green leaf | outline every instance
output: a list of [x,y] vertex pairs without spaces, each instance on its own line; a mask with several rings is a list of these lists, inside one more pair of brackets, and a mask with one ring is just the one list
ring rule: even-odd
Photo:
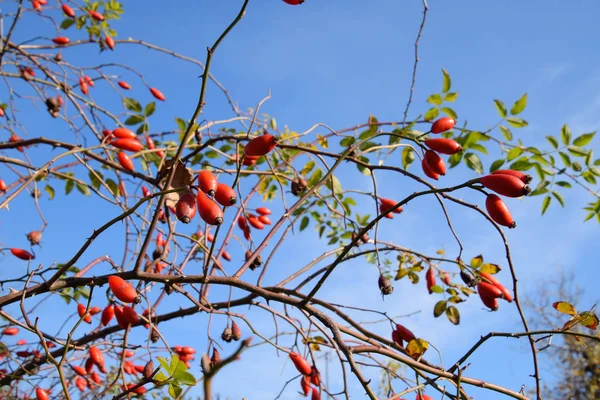
[[567,188],[571,188],[572,186],[569,182],[563,181],[559,181],[555,183],[558,184],[556,185]]
[[434,285],[430,288],[433,293],[439,294],[443,293],[443,288],[438,285]]
[[142,112],[142,107],[140,103],[135,99],[127,97],[123,98],[123,103],[126,108],[131,111],[138,112],[138,113]]
[[447,304],[446,300],[441,300],[437,302],[434,307],[434,317],[436,318],[438,317],[445,312],[447,305]]
[[513,139],[513,135],[511,131],[506,127],[502,125],[499,128],[504,137],[507,141],[511,141]]
[[60,27],[61,29],[65,30],[72,26],[75,22],[74,20],[70,18],[67,18],[61,22]]
[[48,194],[49,196],[49,200],[53,200],[55,195],[55,191],[52,186],[48,185],[46,185],[44,189]]
[[438,106],[442,104],[443,102],[443,100],[440,94],[433,94],[428,97],[427,102],[434,105]]
[[171,375],[174,371],[171,368],[169,362],[165,358],[161,357],[157,357],[157,359],[161,365],[164,369],[167,374],[167,375]]
[[524,127],[528,125],[528,122],[521,118],[517,117],[508,117],[506,120],[510,125],[516,128],[519,128]]
[[494,98],[494,103],[500,117],[504,119],[505,118],[506,118],[508,114],[507,109],[505,105],[502,101],[495,99]]
[[175,120],[178,127],[180,131],[181,131],[185,132],[187,128],[187,124],[183,119],[176,117]]
[[498,159],[491,164],[490,169],[490,173],[497,171],[503,165],[505,161],[502,159]]
[[147,123],[144,123],[140,125],[136,131],[137,135],[146,133],[149,131],[149,127]]
[[518,171],[526,171],[532,168],[534,164],[528,161],[527,157],[523,157],[521,158],[510,165],[510,169],[512,169]]
[[66,195],[70,194],[72,190],[73,190],[75,186],[75,182],[72,180],[70,179],[66,181],[65,188],[65,193]]
[[146,117],[148,117],[152,115],[155,111],[156,107],[156,103],[154,102],[150,102],[145,106],[144,113]]
[[566,147],[568,148],[567,149],[572,155],[580,157],[584,157],[587,156],[588,152],[584,149],[583,148],[571,145]]
[[451,108],[447,107],[443,107],[440,109],[442,113],[443,113],[454,119],[457,119],[458,117],[457,113]]
[[170,382],[168,391],[170,396],[174,399],[178,399],[182,392],[183,391],[181,387],[174,382]]
[[560,204],[564,209],[564,200],[562,196],[559,192],[555,191],[551,191],[552,194]]
[[110,190],[114,196],[119,196],[120,193],[119,188],[116,182],[110,178],[106,180],[106,182],[107,186],[111,189]]
[[88,174],[89,178],[90,178],[91,184],[95,189],[99,189],[101,185],[103,176],[99,171],[93,171],[95,172],[90,171]]
[[525,93],[521,98],[514,103],[510,111],[511,115],[517,115],[521,113],[525,108],[527,104],[527,93]]
[[569,156],[565,153],[563,152],[559,152],[559,156],[560,156],[562,160],[565,165],[565,166],[569,167],[573,164],[572,163]]
[[438,117],[439,113],[439,109],[437,108],[430,108],[425,115],[424,119],[427,121],[429,121],[433,120]]
[[343,191],[340,180],[335,176],[332,176],[330,179],[329,178],[325,184],[331,191],[332,182],[333,180],[333,190],[334,194],[339,195],[343,195]]
[[573,145],[578,146],[584,146],[588,144],[593,138],[596,133],[597,132],[594,132],[590,133],[582,134],[573,141]]
[[451,306],[446,309],[446,315],[448,319],[451,323],[455,325],[459,325],[460,323],[460,316],[459,312],[457,308],[453,306]]
[[134,125],[136,125],[144,121],[144,116],[138,115],[132,115],[126,119],[124,123],[124,124],[129,126]]
[[543,201],[542,206],[542,215],[546,212],[550,205],[552,198],[551,196],[546,196]]
[[589,167],[589,171],[594,175],[600,177],[600,168],[591,166],[593,167]]
[[444,101],[451,102],[452,102],[456,101],[458,97],[458,93],[456,92],[450,92],[452,93],[447,93],[444,97]]
[[405,170],[408,169],[409,165],[414,161],[415,157],[413,149],[410,147],[405,147],[403,150],[401,155],[402,165]]
[[515,147],[508,152],[507,157],[507,161],[511,161],[517,158],[523,153],[523,149],[519,147]]
[[309,179],[308,182],[308,186],[311,187],[312,187],[322,179],[323,173],[322,169],[318,168],[320,169],[315,170],[315,171]]
[[483,165],[480,159],[476,154],[472,153],[468,153],[464,156],[466,164],[470,169],[472,169],[479,174],[481,174],[484,172]]
[[343,147],[349,147],[355,143],[356,142],[356,138],[349,136],[350,137],[346,137],[340,141],[340,145]]
[[561,138],[563,142],[563,144],[568,145],[569,145],[571,138],[571,131],[567,124],[565,124],[561,129]]
[[308,226],[309,222],[309,218],[308,216],[304,216],[301,221],[300,227],[300,231],[302,231]]
[[77,182],[76,184],[76,188],[77,188],[79,192],[86,196],[90,196],[91,195],[89,187],[81,183]]
[[196,384],[196,380],[194,376],[190,373],[186,371],[176,371],[173,375],[173,379],[175,379],[178,383],[189,386],[195,386]]
[[442,91],[443,93],[447,93],[450,90],[451,86],[451,78],[449,73],[443,68],[442,67],[443,79],[443,84]]
[[559,145],[559,143],[557,139],[555,137],[551,136],[546,136],[547,141],[551,144],[553,148],[557,149]]

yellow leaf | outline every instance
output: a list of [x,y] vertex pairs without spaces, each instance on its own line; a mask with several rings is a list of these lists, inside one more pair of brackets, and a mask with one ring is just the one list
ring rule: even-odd
[[477,269],[478,268],[483,264],[483,257],[484,256],[480,255],[473,258],[470,263],[470,266]]
[[428,342],[422,339],[418,338],[410,341],[406,346],[406,350],[409,356],[414,359],[417,359],[423,355],[427,351],[428,347]]
[[554,302],[552,306],[557,310],[562,313],[564,313],[570,315],[575,315],[578,313],[575,309],[570,303],[561,301],[559,302]]

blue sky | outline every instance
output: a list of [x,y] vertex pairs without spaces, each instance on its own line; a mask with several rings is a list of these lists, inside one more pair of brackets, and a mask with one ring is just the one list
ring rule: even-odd
[[[272,97],[261,110],[277,118],[278,124],[300,132],[321,121],[337,130],[365,122],[371,113],[381,120],[401,120],[410,86],[414,39],[421,20],[422,4],[418,1],[307,0],[303,6],[291,7],[278,0],[263,1],[251,0],[245,17],[222,44],[215,55],[212,73],[224,84],[242,109],[255,106],[271,89]],[[470,125],[485,129],[498,122],[492,99],[497,98],[510,104],[527,91],[530,100],[523,116],[531,125],[516,132],[526,144],[545,146],[544,135],[557,135],[562,124],[569,123],[575,135],[596,130],[600,124],[600,68],[595,25],[600,5],[589,1],[584,7],[566,2],[432,2],[420,48],[420,62],[411,117],[427,110],[426,97],[441,87],[441,68],[447,68],[460,95],[454,106],[461,120],[467,118]],[[595,249],[600,228],[595,222],[581,223],[589,196],[579,189],[565,192],[566,209],[554,204],[543,218],[540,214],[541,197],[507,201],[519,228],[507,232],[522,291],[532,290],[540,277],[554,276],[560,268],[575,269],[578,282],[587,290],[581,308],[590,307],[600,300],[591,288],[599,258]],[[423,284],[413,286],[404,281],[396,282],[394,294],[382,301],[376,285],[377,271],[372,265],[359,261],[341,265],[320,294],[325,300],[388,311],[392,316],[421,312],[400,321],[441,350],[445,366],[459,357],[481,336],[491,331],[522,331],[515,306],[503,303],[496,314],[484,311],[476,297],[460,307],[462,322],[459,327],[431,316],[437,296],[428,296]],[[238,11],[241,1],[201,1],[178,1],[176,6],[151,5],[147,2],[128,2],[123,20],[114,24],[119,40],[132,36],[204,61],[205,51]],[[168,101],[160,103],[150,123],[153,131],[174,129],[173,117],[189,118],[197,101],[200,69],[167,56],[129,45],[118,45],[115,52],[98,54],[95,48],[64,50],[65,56],[75,64],[92,66],[113,61],[128,64],[143,73],[147,83],[162,90]],[[75,194],[66,196],[57,188],[57,198],[51,202],[45,198],[40,202],[50,224],[37,260],[45,266],[68,259],[95,228],[116,215],[117,210]],[[273,399],[295,372],[288,361],[264,345],[245,353],[241,361],[224,370],[215,380],[215,391],[230,398]],[[428,253],[444,248],[451,259],[457,255],[457,248],[434,198],[424,198],[406,205],[404,214],[381,223],[380,238]],[[524,384],[532,388],[530,357],[524,341],[494,340],[482,347],[472,358],[466,374],[517,390]],[[508,282],[509,276],[500,236],[478,215],[447,205],[465,248],[465,259],[480,254],[503,268],[499,279]],[[3,247],[26,247],[25,233],[41,225],[30,198],[26,196],[0,212],[0,241]],[[327,249],[310,228],[281,249],[265,281],[271,284]],[[177,320],[160,326],[170,343],[206,348],[206,318],[198,314],[184,324]],[[82,259],[80,265],[106,253],[119,260],[124,227],[117,225],[100,237]],[[27,121],[28,136],[73,137],[62,122],[49,118],[42,109],[40,118]],[[214,120],[232,116],[222,92],[210,84],[203,118]],[[381,174],[383,196],[399,199],[419,187],[396,176]],[[370,190],[371,180],[348,168],[339,175],[345,188]],[[263,311],[243,309],[238,311],[253,319],[259,331],[273,333],[272,319]],[[473,177],[473,172],[462,166],[451,171],[439,184],[452,185]],[[152,99],[132,75],[115,68],[110,73],[123,75],[134,87],[132,93],[145,103]],[[0,260],[0,279],[7,279],[22,267],[8,257]],[[27,16],[15,35],[17,41],[29,37],[27,27],[39,29],[39,18]],[[43,315],[62,303],[58,300],[45,303],[38,310],[48,330],[59,329],[55,321],[44,320]],[[181,297],[165,300],[161,313],[189,305]],[[338,366],[332,363],[330,383],[333,393],[341,388]],[[118,101],[118,97],[98,87],[99,102]],[[469,393],[477,398],[493,400],[501,397],[474,389]],[[295,399],[298,383],[294,381],[280,398]],[[243,253],[232,245],[229,249],[234,258],[231,269],[242,261]],[[482,198],[464,190],[459,197],[484,205]],[[212,336],[218,336],[225,319],[213,318]],[[352,398],[361,398],[361,389],[356,382],[351,385]],[[54,37],[51,24],[44,23],[42,36]],[[386,323],[372,329],[389,337]],[[374,320],[373,315],[353,314],[361,321]],[[50,152],[38,148],[31,151],[43,158]],[[109,273],[108,266],[100,266],[93,273]],[[432,349],[427,359],[440,362]],[[222,354],[227,355],[234,347],[225,345]],[[0,165],[0,177],[10,173]],[[84,35],[68,31],[73,39]],[[197,362],[191,372],[200,375]],[[367,373],[376,383],[379,375]],[[145,331],[134,337],[143,341]],[[273,205],[276,216],[282,207]],[[79,335],[89,327],[79,327]],[[406,388],[398,382],[397,391]],[[598,137],[591,144],[597,148]]]

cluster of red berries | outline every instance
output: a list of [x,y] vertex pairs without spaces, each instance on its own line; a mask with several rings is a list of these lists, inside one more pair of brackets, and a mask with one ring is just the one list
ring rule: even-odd
[[[302,375],[301,382],[301,388],[305,397],[311,394],[311,400],[320,400],[321,396],[319,391],[320,381],[320,374],[316,367],[309,364],[306,359],[299,354],[291,351],[288,356],[296,368]],[[311,387],[312,383],[315,387]]]

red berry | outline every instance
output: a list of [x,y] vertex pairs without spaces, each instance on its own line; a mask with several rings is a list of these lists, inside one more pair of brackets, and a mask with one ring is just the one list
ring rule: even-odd
[[70,41],[71,40],[67,37],[57,37],[51,40],[56,44],[61,45],[65,45],[69,43]]
[[244,152],[246,156],[258,157],[263,156],[267,154],[275,148],[277,144],[277,138],[274,136],[265,132],[264,134],[253,139],[248,142],[245,147]]
[[531,183],[532,179],[531,175],[526,174],[522,172],[513,170],[497,170],[492,173],[492,174],[511,175],[516,177],[526,184]]
[[399,347],[403,347],[403,341],[398,331],[397,330],[393,330],[392,333],[392,341],[396,343]]
[[142,143],[138,141],[140,140],[134,139],[118,139],[111,141],[111,145],[122,150],[130,151],[132,152],[136,152],[140,151],[143,147]]
[[131,87],[127,82],[123,81],[119,81],[118,84],[120,87],[126,90],[130,90],[131,88]]
[[382,203],[379,207],[379,211],[382,215],[383,213],[385,217],[389,219],[393,219],[393,217],[392,212],[388,212],[389,208],[385,207]]
[[498,224],[512,228],[516,228],[516,223],[513,219],[508,208],[505,204],[500,197],[494,194],[489,194],[486,199],[486,208],[490,217]]
[[248,156],[246,155],[242,164],[245,166],[250,166],[255,165],[257,161],[260,157],[258,156]]
[[88,313],[86,313],[86,306],[83,304],[79,303],[77,307],[77,310],[79,317],[83,317],[83,321],[87,323],[91,323],[91,316],[88,311]]
[[243,217],[245,216],[240,215],[237,220],[238,226],[243,232],[247,227],[247,223],[245,218]]
[[527,185],[517,177],[510,175],[496,174],[492,174],[480,178],[479,180],[482,185],[487,188],[494,191],[499,194],[509,197],[519,197],[528,195],[531,190],[528,185]]
[[48,400],[49,398],[47,391],[44,390],[40,388],[36,388],[36,399],[39,400]]
[[[305,0],[283,0],[286,4],[293,5],[298,5],[302,4]],[[308,394],[307,392],[306,395]]]
[[227,185],[222,183],[218,183],[216,191],[214,195],[214,199],[223,206],[229,206],[233,205],[237,202],[237,198],[234,189]]
[[409,330],[400,324],[396,324],[396,330],[401,339],[407,342],[411,342],[410,341],[415,339],[416,338],[414,334]]
[[308,395],[311,391],[310,381],[310,377],[305,375],[303,375],[300,381],[302,391],[304,395],[304,396],[308,396]]
[[430,266],[426,273],[426,281],[427,287],[429,294],[433,294],[432,287],[436,285],[436,280],[433,268],[431,267]]
[[260,215],[259,217],[258,215],[258,220],[262,223],[266,225],[271,225],[271,221],[268,216],[264,215]]
[[424,159],[427,165],[432,172],[439,175],[445,175],[446,169],[445,163],[439,155],[435,151],[431,150],[427,150],[425,153]]
[[132,325],[137,323],[139,321],[139,317],[136,311],[132,308],[128,306],[123,306],[122,310],[122,314],[124,319],[127,323]]
[[502,293],[502,295],[503,299],[509,302],[512,302],[513,298],[513,297],[510,291],[505,287],[494,277],[490,274],[485,272],[481,272],[481,277],[489,283],[498,288]]
[[116,298],[126,303],[139,303],[140,299],[134,287],[128,282],[118,276],[112,275],[108,279],[109,286]]
[[90,358],[95,364],[99,366],[104,365],[104,356],[102,352],[97,347],[93,346],[89,348],[89,354]]
[[312,390],[311,400],[321,400],[321,396],[319,390],[319,389],[313,387]]
[[62,10],[65,15],[71,18],[73,18],[75,17],[75,13],[73,9],[69,6],[66,4],[62,4]]
[[271,210],[269,208],[263,207],[258,207],[256,210],[257,213],[263,215],[269,215],[271,214]]
[[217,190],[218,184],[216,176],[212,172],[208,170],[201,170],[198,176],[198,183],[201,191],[209,195],[210,196],[214,196]]
[[100,13],[96,11],[92,10],[87,11],[92,18],[93,19],[97,21],[102,21],[104,20],[104,16]]
[[310,376],[312,369],[310,365],[302,356],[297,353],[293,352],[289,352],[289,356],[296,368],[301,374],[305,375]]
[[[385,210],[388,210],[395,206],[398,202],[395,201],[390,199],[380,197],[379,199],[381,203],[381,208]],[[391,212],[399,214],[403,211],[401,206]]]
[[115,44],[114,39],[110,36],[106,35],[105,39],[105,43],[110,50],[114,50]]
[[133,171],[134,170],[134,166],[133,162],[129,156],[126,153],[122,151],[118,153],[118,159],[121,166],[125,169],[129,171]]
[[80,83],[79,81],[81,91],[84,95],[88,95],[89,91],[88,89],[88,85],[83,78],[80,78]]
[[[13,133],[9,139],[9,143],[13,143],[16,142],[21,141],[21,138],[15,134]],[[17,149],[18,151],[23,152],[23,148],[22,146],[18,146]]]
[[86,75],[85,77],[84,75],[84,79],[87,84],[91,87],[94,87],[95,85],[95,84],[92,78]]
[[102,381],[98,373],[94,372],[92,372],[90,376],[91,380],[95,383],[99,385]]
[[95,307],[90,307],[89,312],[92,316],[97,314],[101,312],[102,311],[100,307],[94,306]]
[[483,296],[493,298],[498,298],[502,296],[502,292],[500,289],[493,285],[489,283],[485,282],[482,281],[477,284],[477,288],[480,295],[481,296]]
[[19,331],[19,328],[15,327],[6,327],[2,332],[3,335],[12,336],[17,335]]
[[153,96],[157,99],[163,101],[165,101],[165,97],[162,92],[155,88],[150,88],[150,91]]
[[439,153],[450,155],[460,152],[462,148],[459,143],[451,139],[445,138],[435,138],[433,139],[429,139],[424,142],[426,146],[435,151]]
[[86,376],[87,374],[87,373],[83,367],[77,366],[72,366],[73,370],[79,375],[82,376]]
[[107,326],[115,315],[114,305],[108,305],[103,311],[101,317],[101,324],[105,326]]
[[264,223],[261,222],[257,217],[253,215],[249,215],[248,218],[248,223],[253,227],[260,230],[264,229]]
[[22,260],[26,260],[27,261],[35,259],[35,256],[27,251],[23,249],[17,248],[11,248],[10,250],[13,255],[18,258]]
[[116,138],[121,139],[133,139],[137,140],[137,134],[132,131],[126,128],[120,127],[113,129],[112,133]]
[[485,296],[480,292],[479,294],[482,301],[484,305],[491,309],[492,311],[496,311],[498,308],[498,298],[494,297]]
[[190,191],[182,195],[176,205],[176,215],[178,219],[182,222],[186,224],[190,222],[196,214],[196,200],[194,196]]
[[447,131],[451,129],[455,126],[456,121],[454,119],[447,117],[442,117],[433,123],[431,129],[431,133],[437,134],[440,133]]
[[3,181],[5,180],[0,179],[0,193],[5,192],[7,190],[7,186],[5,182]]
[[206,193],[199,191],[197,195],[197,204],[199,213],[201,218],[207,223],[211,225],[220,225],[223,221],[223,211],[216,202],[206,195]]

